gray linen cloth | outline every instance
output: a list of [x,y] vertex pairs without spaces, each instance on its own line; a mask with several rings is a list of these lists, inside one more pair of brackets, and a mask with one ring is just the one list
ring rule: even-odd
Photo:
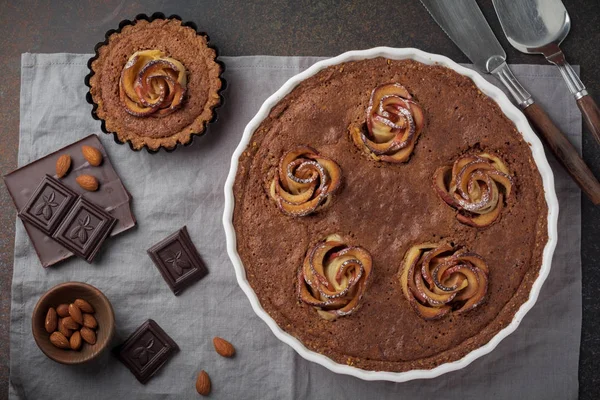
[[[280,342],[253,312],[249,302],[236,283],[234,271],[226,253],[222,223],[223,187],[231,156],[249,119],[257,112],[262,102],[288,79],[320,59],[312,57],[221,57],[227,66],[227,88],[225,106],[219,110],[219,120],[202,139],[197,137],[193,146],[153,155],[113,143],[112,136],[101,134],[101,138],[118,172],[133,196],[133,208],[140,226],[106,242],[100,257],[92,265],[75,258],[55,267],[43,270],[21,224],[17,220],[11,318],[11,398],[39,400],[65,398],[124,399],[197,398],[194,385],[198,371],[205,368],[213,382],[212,399],[295,399],[306,398],[399,399],[426,398],[495,399],[518,398],[571,399],[577,397],[581,310],[580,233],[580,191],[551,157],[560,204],[559,239],[551,272],[537,302],[516,332],[504,340],[495,350],[464,369],[430,380],[404,383],[368,382],[337,374],[301,358],[290,347]],[[113,345],[123,340],[147,318],[154,318],[182,348],[147,385],[142,385],[108,350],[96,361],[82,366],[65,366],[51,361],[37,348],[31,333],[31,313],[39,297],[50,287],[68,280],[88,282],[103,291],[112,302],[116,315],[117,336]],[[21,115],[19,166],[91,133],[101,133],[99,121],[92,120],[83,82],[90,54],[24,54],[22,58]],[[144,251],[185,224],[210,271],[209,275],[176,298]],[[513,70],[522,83],[527,87],[577,146],[581,146],[581,117],[557,70],[550,66],[514,65]],[[223,336],[235,344],[238,353],[234,359],[224,359],[213,351],[212,337]]]

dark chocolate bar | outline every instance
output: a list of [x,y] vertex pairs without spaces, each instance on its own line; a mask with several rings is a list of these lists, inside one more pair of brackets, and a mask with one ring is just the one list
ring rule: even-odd
[[78,197],[76,193],[51,176],[46,175],[33,194],[28,202],[18,214],[20,218],[32,224],[49,236],[51,236]]
[[50,176],[46,175],[25,206],[18,215],[24,220],[33,224],[48,237],[50,237],[75,254],[91,263],[96,255],[102,244],[115,225],[117,220],[101,208],[76,193],[58,180]]
[[[35,208],[32,215],[25,209],[30,199],[35,198],[34,193],[39,186],[41,180],[48,174],[54,174],[57,159],[64,154],[70,155],[72,160],[70,172],[59,181],[74,192],[102,208],[118,220],[110,235],[114,236],[135,226],[136,222],[131,209],[131,196],[122,183],[97,135],[92,134],[14,171],[4,177],[4,181],[23,222],[24,226],[41,262],[42,266],[47,267],[55,264],[72,256],[72,252],[54,240],[48,240],[47,232],[49,228],[54,228],[35,215]],[[100,166],[94,167],[89,164],[82,154],[81,149],[85,144],[99,149],[103,157],[103,161]],[[92,192],[85,191],[76,182],[76,177],[83,174],[90,174],[97,177],[100,185],[99,190]],[[32,217],[28,219],[25,215]]]
[[193,283],[201,279],[209,273],[201,259],[199,253],[189,237],[186,226],[180,229],[147,250],[148,254],[175,295],[178,295],[184,289]]
[[91,263],[106,238],[115,225],[117,220],[101,208],[82,197],[79,197],[52,236],[52,238],[80,257]]
[[114,349],[115,354],[122,363],[125,364],[138,380],[144,385],[176,352],[180,351],[178,345],[164,331],[154,320],[150,319],[145,322],[132,334],[128,338],[123,344]]

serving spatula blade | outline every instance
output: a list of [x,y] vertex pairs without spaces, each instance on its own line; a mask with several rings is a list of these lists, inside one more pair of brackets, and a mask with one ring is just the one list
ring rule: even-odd
[[559,46],[569,32],[571,23],[568,13],[562,2],[558,0],[492,0],[504,33],[512,46],[523,53],[543,54],[549,62],[554,64],[558,67],[584,118],[586,125],[598,143],[600,143],[600,109],[580,79],[566,59]]
[[555,0],[493,0],[493,4],[506,37],[512,46],[521,52],[552,55],[547,52],[554,52],[557,48],[551,45],[558,46],[567,35],[570,29],[570,18],[562,2]]

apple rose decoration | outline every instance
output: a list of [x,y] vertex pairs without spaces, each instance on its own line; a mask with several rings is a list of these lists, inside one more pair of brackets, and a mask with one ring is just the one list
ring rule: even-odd
[[120,99],[126,110],[129,114],[139,117],[156,116],[161,117],[169,114],[181,107],[186,93],[187,79],[185,67],[178,61],[164,55],[160,50],[146,50],[136,52],[131,56],[122,71],[119,83]]
[[400,270],[400,282],[404,295],[418,315],[426,320],[439,319],[451,312],[461,314],[478,306],[485,300],[488,284],[488,266],[481,256],[463,249],[457,249],[447,243],[426,243],[413,246],[406,253]]
[[484,227],[488,226],[498,219],[504,205],[504,200],[510,196],[513,188],[513,179],[504,162],[496,156],[486,153],[476,155],[465,155],[456,160],[452,166],[444,166],[437,169],[434,175],[434,186],[441,199],[458,211],[457,218],[461,223],[475,227]]
[[318,154],[316,150],[306,146],[301,146],[284,154],[281,159],[269,187],[269,194],[284,214],[296,217],[306,216],[323,208],[329,204],[332,194],[340,187],[342,174],[339,165],[329,158]]
[[346,245],[338,234],[334,234],[327,237],[309,250],[303,264],[299,269],[297,276],[298,282],[298,296],[301,301],[314,307],[322,318],[329,320],[333,320],[339,317],[349,315],[356,311],[368,285],[372,271],[372,258],[368,251],[361,247]]
[[351,127],[351,137],[356,146],[371,155],[375,160],[396,163],[406,162],[410,158],[416,142],[423,128],[424,122],[424,115],[420,106],[414,101],[405,87],[397,83],[390,83],[378,87],[373,90],[366,113],[367,132],[357,127]]

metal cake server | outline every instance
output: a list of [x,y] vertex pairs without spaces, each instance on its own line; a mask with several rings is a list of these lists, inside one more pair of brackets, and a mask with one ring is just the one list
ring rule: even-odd
[[574,96],[581,111],[587,126],[600,144],[600,110],[573,69],[567,61],[559,46],[568,34],[571,26],[570,17],[561,0],[493,0],[494,6],[504,32],[511,45],[523,53],[536,54],[543,54],[549,62],[556,65],[559,69],[570,91]]
[[421,2],[454,43],[468,56],[478,69],[494,75],[505,85],[532,125],[543,138],[556,156],[579,186],[596,205],[600,204],[600,184],[568,139],[552,121],[539,105],[535,103],[532,97],[517,80],[506,63],[506,55],[478,6],[475,0],[421,0]]

